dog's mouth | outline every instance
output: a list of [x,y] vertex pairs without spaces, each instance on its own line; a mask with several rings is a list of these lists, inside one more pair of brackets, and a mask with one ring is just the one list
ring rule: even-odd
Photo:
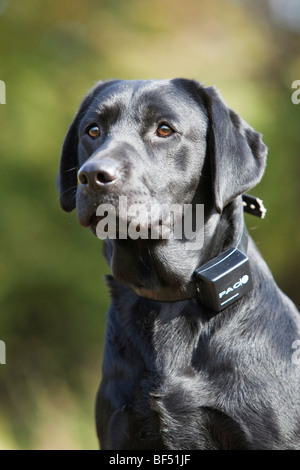
[[[93,234],[99,238],[107,241],[107,258],[113,276],[119,282],[130,286],[139,296],[157,300],[175,300],[190,292],[189,287],[191,266],[187,266],[183,275],[181,266],[175,269],[182,250],[182,243],[177,243],[176,236],[176,226],[171,223],[168,225],[163,217],[154,218],[150,221],[145,217],[140,219],[130,216],[123,219],[117,211],[112,218],[104,211],[102,216],[90,207],[89,213],[80,209],[78,214],[79,222],[86,227],[89,227]],[[173,246],[177,247],[175,251]]]

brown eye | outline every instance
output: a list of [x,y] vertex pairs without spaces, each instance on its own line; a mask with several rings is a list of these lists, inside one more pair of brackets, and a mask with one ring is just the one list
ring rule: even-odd
[[159,137],[168,137],[173,134],[173,130],[166,124],[161,124],[158,128],[156,132]]
[[99,137],[100,133],[100,127],[99,129],[98,125],[92,125],[92,126],[88,128],[88,135],[94,139],[97,139],[95,138]]

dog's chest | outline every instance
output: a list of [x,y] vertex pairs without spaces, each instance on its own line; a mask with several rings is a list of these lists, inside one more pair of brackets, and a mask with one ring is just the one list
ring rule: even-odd
[[[153,446],[154,441],[156,448],[167,448],[165,442],[170,434],[177,436],[184,425],[195,431],[195,426],[190,426],[200,407],[199,387],[205,389],[204,385],[199,384],[199,374],[194,371],[192,364],[193,357],[199,335],[200,325],[199,320],[187,311],[174,311],[170,305],[162,311],[143,311],[143,316],[135,317],[131,324],[127,322],[126,329],[116,324],[116,316],[110,326],[108,334],[107,349],[103,380],[106,381],[105,370],[110,377],[106,379],[109,384],[105,394],[114,411],[111,416],[109,425],[111,436],[120,435],[120,429],[123,429],[121,443],[126,435],[130,435],[135,448]],[[119,445],[129,446],[127,442]]]

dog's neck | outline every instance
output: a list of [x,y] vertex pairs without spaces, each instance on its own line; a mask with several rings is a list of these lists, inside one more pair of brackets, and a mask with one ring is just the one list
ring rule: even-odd
[[191,250],[185,250],[178,240],[157,241],[149,240],[113,240],[107,244],[107,257],[111,267],[112,273],[116,280],[131,287],[139,296],[158,301],[178,301],[197,296],[196,284],[192,277],[195,269],[234,246],[238,245],[244,226],[244,219],[242,201],[239,196],[224,208],[223,214],[219,214],[213,210],[206,216],[204,240],[203,247],[197,251]]

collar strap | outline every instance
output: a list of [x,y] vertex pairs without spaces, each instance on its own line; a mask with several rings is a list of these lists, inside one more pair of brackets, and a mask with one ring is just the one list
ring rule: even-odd
[[243,194],[242,197],[242,201],[243,207],[245,212],[249,213],[262,219],[265,217],[267,209],[265,208],[262,200],[248,194]]

